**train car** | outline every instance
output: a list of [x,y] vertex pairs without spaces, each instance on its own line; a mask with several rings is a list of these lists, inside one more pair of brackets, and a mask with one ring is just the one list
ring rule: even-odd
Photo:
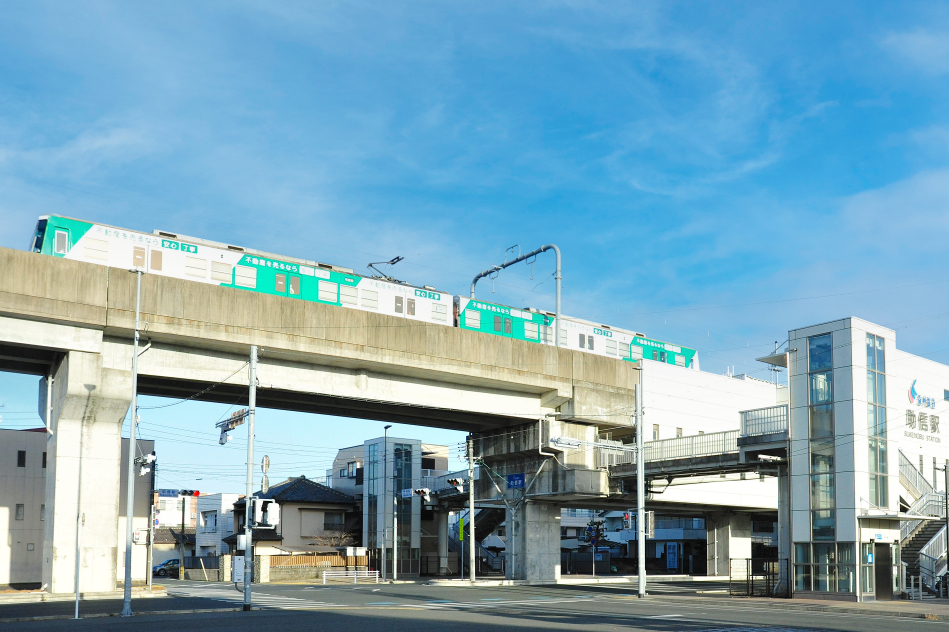
[[141,269],[148,273],[350,308],[447,326],[451,326],[452,295],[431,288],[394,283],[357,274],[349,269],[318,262],[271,254],[245,248],[157,230],[150,234],[53,215],[40,217],[31,244],[32,252],[125,269]]
[[[561,347],[633,362],[644,359],[698,369],[698,357],[695,350],[647,338],[643,333],[627,330],[563,315],[560,327],[560,343]],[[554,330],[556,318],[554,314],[532,308],[520,309],[470,298],[456,297],[456,325],[460,328],[541,344],[554,345]]]

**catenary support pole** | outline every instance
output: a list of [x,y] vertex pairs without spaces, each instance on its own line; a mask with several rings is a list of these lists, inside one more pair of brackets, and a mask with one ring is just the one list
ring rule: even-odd
[[478,280],[522,261],[524,261],[549,250],[554,250],[556,257],[556,268],[555,272],[556,288],[556,301],[554,331],[555,346],[559,347],[561,343],[560,339],[561,317],[561,287],[562,283],[561,264],[561,253],[559,247],[553,244],[549,244],[543,246],[503,264],[499,265],[494,265],[491,269],[483,271],[474,277],[471,284],[470,293],[470,298],[475,299],[475,288]]
[[645,556],[646,552],[645,505],[644,430],[642,402],[642,367],[640,363],[639,382],[634,386],[635,399],[637,462],[637,543],[638,559],[637,594],[639,598],[644,598],[646,594],[646,579]]
[[249,401],[247,417],[248,433],[247,462],[245,508],[245,538],[244,571],[244,592],[243,611],[250,611],[252,604],[252,586],[254,563],[252,533],[253,505],[252,501],[253,489],[253,464],[254,432],[256,397],[258,349],[256,345],[252,345],[250,351],[249,380]]
[[136,304],[133,343],[132,370],[132,393],[130,431],[127,458],[126,539],[124,585],[124,601],[121,616],[125,617],[133,615],[131,604],[132,580],[132,563],[134,500],[135,476],[135,462],[138,408],[137,403],[138,354],[140,331],[140,310],[141,284],[143,271],[139,269],[134,269],[137,279]]
[[398,461],[395,457],[395,450],[394,453],[393,482],[393,566],[392,577],[393,581],[397,581],[398,551],[398,527],[397,523],[398,517],[398,500],[400,493],[396,491],[397,483],[396,473],[398,465]]
[[476,578],[475,558],[476,552],[475,525],[475,500],[474,477],[474,447],[473,438],[469,436],[468,441],[468,454],[469,466],[468,470],[469,488],[469,532],[468,536],[469,540],[469,573],[471,582],[474,583]]

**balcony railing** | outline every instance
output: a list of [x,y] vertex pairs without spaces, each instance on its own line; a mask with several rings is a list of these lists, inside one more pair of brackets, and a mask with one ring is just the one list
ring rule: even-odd
[[788,407],[784,405],[740,411],[741,423],[741,436],[750,436],[774,434],[788,431]]

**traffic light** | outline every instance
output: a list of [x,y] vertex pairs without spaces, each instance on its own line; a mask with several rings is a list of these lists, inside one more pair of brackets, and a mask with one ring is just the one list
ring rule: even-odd
[[198,497],[200,494],[200,492],[196,490],[180,490],[179,493],[180,496],[187,496]]
[[454,478],[447,481],[448,485],[453,487],[460,493],[464,493],[464,479]]
[[140,466],[139,469],[139,476],[143,476],[151,472],[152,470],[151,464],[157,461],[157,457],[154,451],[152,453],[145,455],[136,458],[135,463]]
[[430,497],[431,490],[428,488],[421,488],[419,489],[415,489],[414,492],[417,495],[421,496],[426,503],[431,502],[431,495]]
[[624,529],[632,529],[632,511],[626,511],[623,516],[624,521],[623,526]]

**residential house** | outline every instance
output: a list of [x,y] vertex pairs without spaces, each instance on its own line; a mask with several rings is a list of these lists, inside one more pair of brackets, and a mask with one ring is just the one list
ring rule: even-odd
[[197,517],[196,536],[197,556],[215,556],[225,554],[229,551],[229,547],[223,540],[234,531],[234,518],[233,505],[242,497],[238,494],[215,493],[197,497]]

